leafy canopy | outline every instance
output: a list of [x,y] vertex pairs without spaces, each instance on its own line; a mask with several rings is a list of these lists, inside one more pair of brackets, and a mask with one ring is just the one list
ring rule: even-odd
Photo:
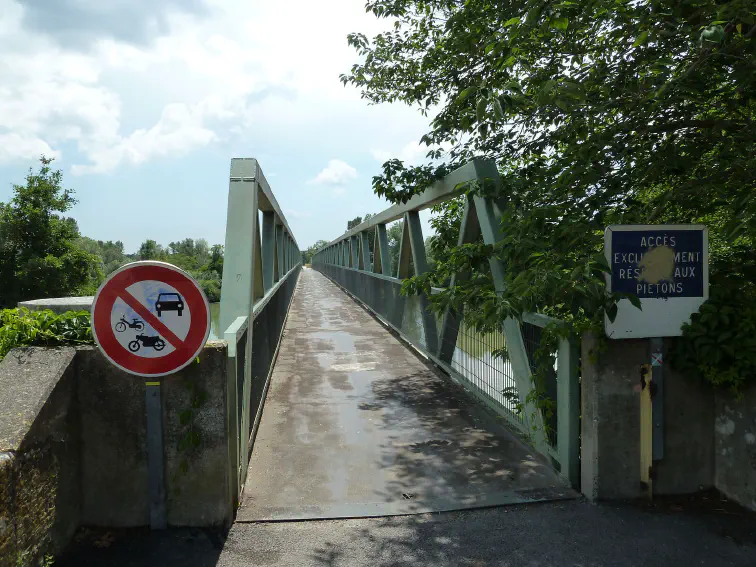
[[63,188],[61,171],[51,168],[52,158],[41,157],[38,172],[29,171],[24,185],[13,185],[13,196],[9,203],[0,203],[0,306],[13,306],[20,301],[32,299],[73,295],[86,291],[88,280],[97,277],[99,262],[97,257],[78,246],[79,230],[75,220],[57,214],[67,212],[76,202],[72,190]]
[[[535,0],[368,0],[367,11],[394,22],[394,28],[371,39],[357,32],[348,37],[362,59],[341,81],[357,86],[370,103],[402,101],[431,116],[430,129],[423,138],[434,164],[412,167],[389,159],[373,182],[375,193],[402,203],[454,168],[477,156],[496,161],[504,181],[501,187],[482,185],[471,189],[493,196],[502,213],[503,240],[494,247],[475,243],[456,247],[457,229],[443,230],[433,244],[440,247],[434,274],[407,283],[408,291],[426,291],[433,281],[448,281],[452,273],[465,270],[472,276],[431,299],[437,309],[463,303],[481,324],[495,325],[503,317],[527,311],[547,312],[572,322],[574,331],[599,326],[605,312],[613,315],[617,298],[608,296],[603,281],[602,234],[606,224],[703,222],[710,227],[712,303],[736,311],[755,300],[756,262],[753,245],[756,234],[756,124],[756,8],[751,0],[583,0],[546,2]],[[687,353],[699,372],[706,357],[723,372],[734,368],[756,377],[756,360],[737,361],[711,336],[717,329],[701,330],[699,317],[691,326],[710,342],[696,343],[695,332],[686,331]],[[485,261],[491,254],[501,257],[507,268],[507,287],[502,295],[493,292]],[[744,335],[729,342],[736,352],[747,349]]]

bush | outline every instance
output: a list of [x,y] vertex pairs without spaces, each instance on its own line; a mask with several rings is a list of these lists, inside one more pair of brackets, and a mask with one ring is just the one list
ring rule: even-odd
[[90,344],[94,343],[90,322],[90,314],[86,311],[73,311],[60,314],[56,314],[49,310],[41,311],[30,311],[24,308],[0,310],[0,361],[14,348],[24,346],[58,346]]

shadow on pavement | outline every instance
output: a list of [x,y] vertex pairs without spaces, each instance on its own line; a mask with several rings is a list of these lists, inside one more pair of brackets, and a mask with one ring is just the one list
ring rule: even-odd
[[632,567],[640,565],[675,567],[682,565],[753,567],[756,563],[756,515],[731,504],[713,492],[690,497],[664,498],[651,503],[633,503],[594,505],[578,500],[443,513],[365,519],[235,524],[227,536],[219,531],[192,529],[173,529],[162,532],[139,529],[84,532],[55,566],[171,567],[246,567],[268,565],[287,567],[450,567],[462,566],[545,567],[570,565]]
[[135,567],[213,567],[217,565],[227,534],[220,530],[192,528],[176,528],[160,531],[153,531],[148,528],[118,529],[106,530],[101,529],[93,530],[83,528],[78,533],[64,554],[56,560],[55,567],[88,567],[92,566]]

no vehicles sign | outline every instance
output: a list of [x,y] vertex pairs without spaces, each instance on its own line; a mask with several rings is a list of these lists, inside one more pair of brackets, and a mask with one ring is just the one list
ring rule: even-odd
[[638,338],[676,336],[681,335],[681,327],[708,297],[708,237],[706,228],[702,225],[612,225],[605,230],[605,255],[611,271],[606,280],[610,291],[636,295],[640,299],[642,310],[638,310],[626,299],[620,300],[615,321],[605,320],[606,333],[611,338]]
[[129,264],[114,272],[100,287],[94,299],[91,316],[94,338],[101,351],[116,366],[129,373],[146,377],[158,377],[173,373],[185,367],[195,359],[204,346],[210,331],[210,317],[209,304],[199,285],[187,274],[178,268],[167,263],[147,261]]

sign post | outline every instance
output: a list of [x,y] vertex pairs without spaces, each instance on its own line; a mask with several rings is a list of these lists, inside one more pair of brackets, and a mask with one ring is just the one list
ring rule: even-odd
[[152,529],[165,529],[166,521],[161,392],[160,377],[175,373],[190,364],[199,354],[206,342],[210,329],[210,316],[209,303],[198,283],[181,269],[163,262],[145,261],[127,264],[109,276],[97,291],[91,309],[92,332],[99,349],[110,362],[127,373],[146,378],[145,384],[150,522]]
[[641,481],[647,485],[649,496],[652,476],[649,466],[664,457],[663,412],[663,336],[681,336],[681,328],[708,298],[708,232],[704,225],[612,225],[605,229],[605,253],[610,269],[607,279],[608,290],[639,297],[641,310],[624,298],[619,300],[615,319],[605,318],[605,332],[610,339],[649,338],[649,363],[641,367]]

